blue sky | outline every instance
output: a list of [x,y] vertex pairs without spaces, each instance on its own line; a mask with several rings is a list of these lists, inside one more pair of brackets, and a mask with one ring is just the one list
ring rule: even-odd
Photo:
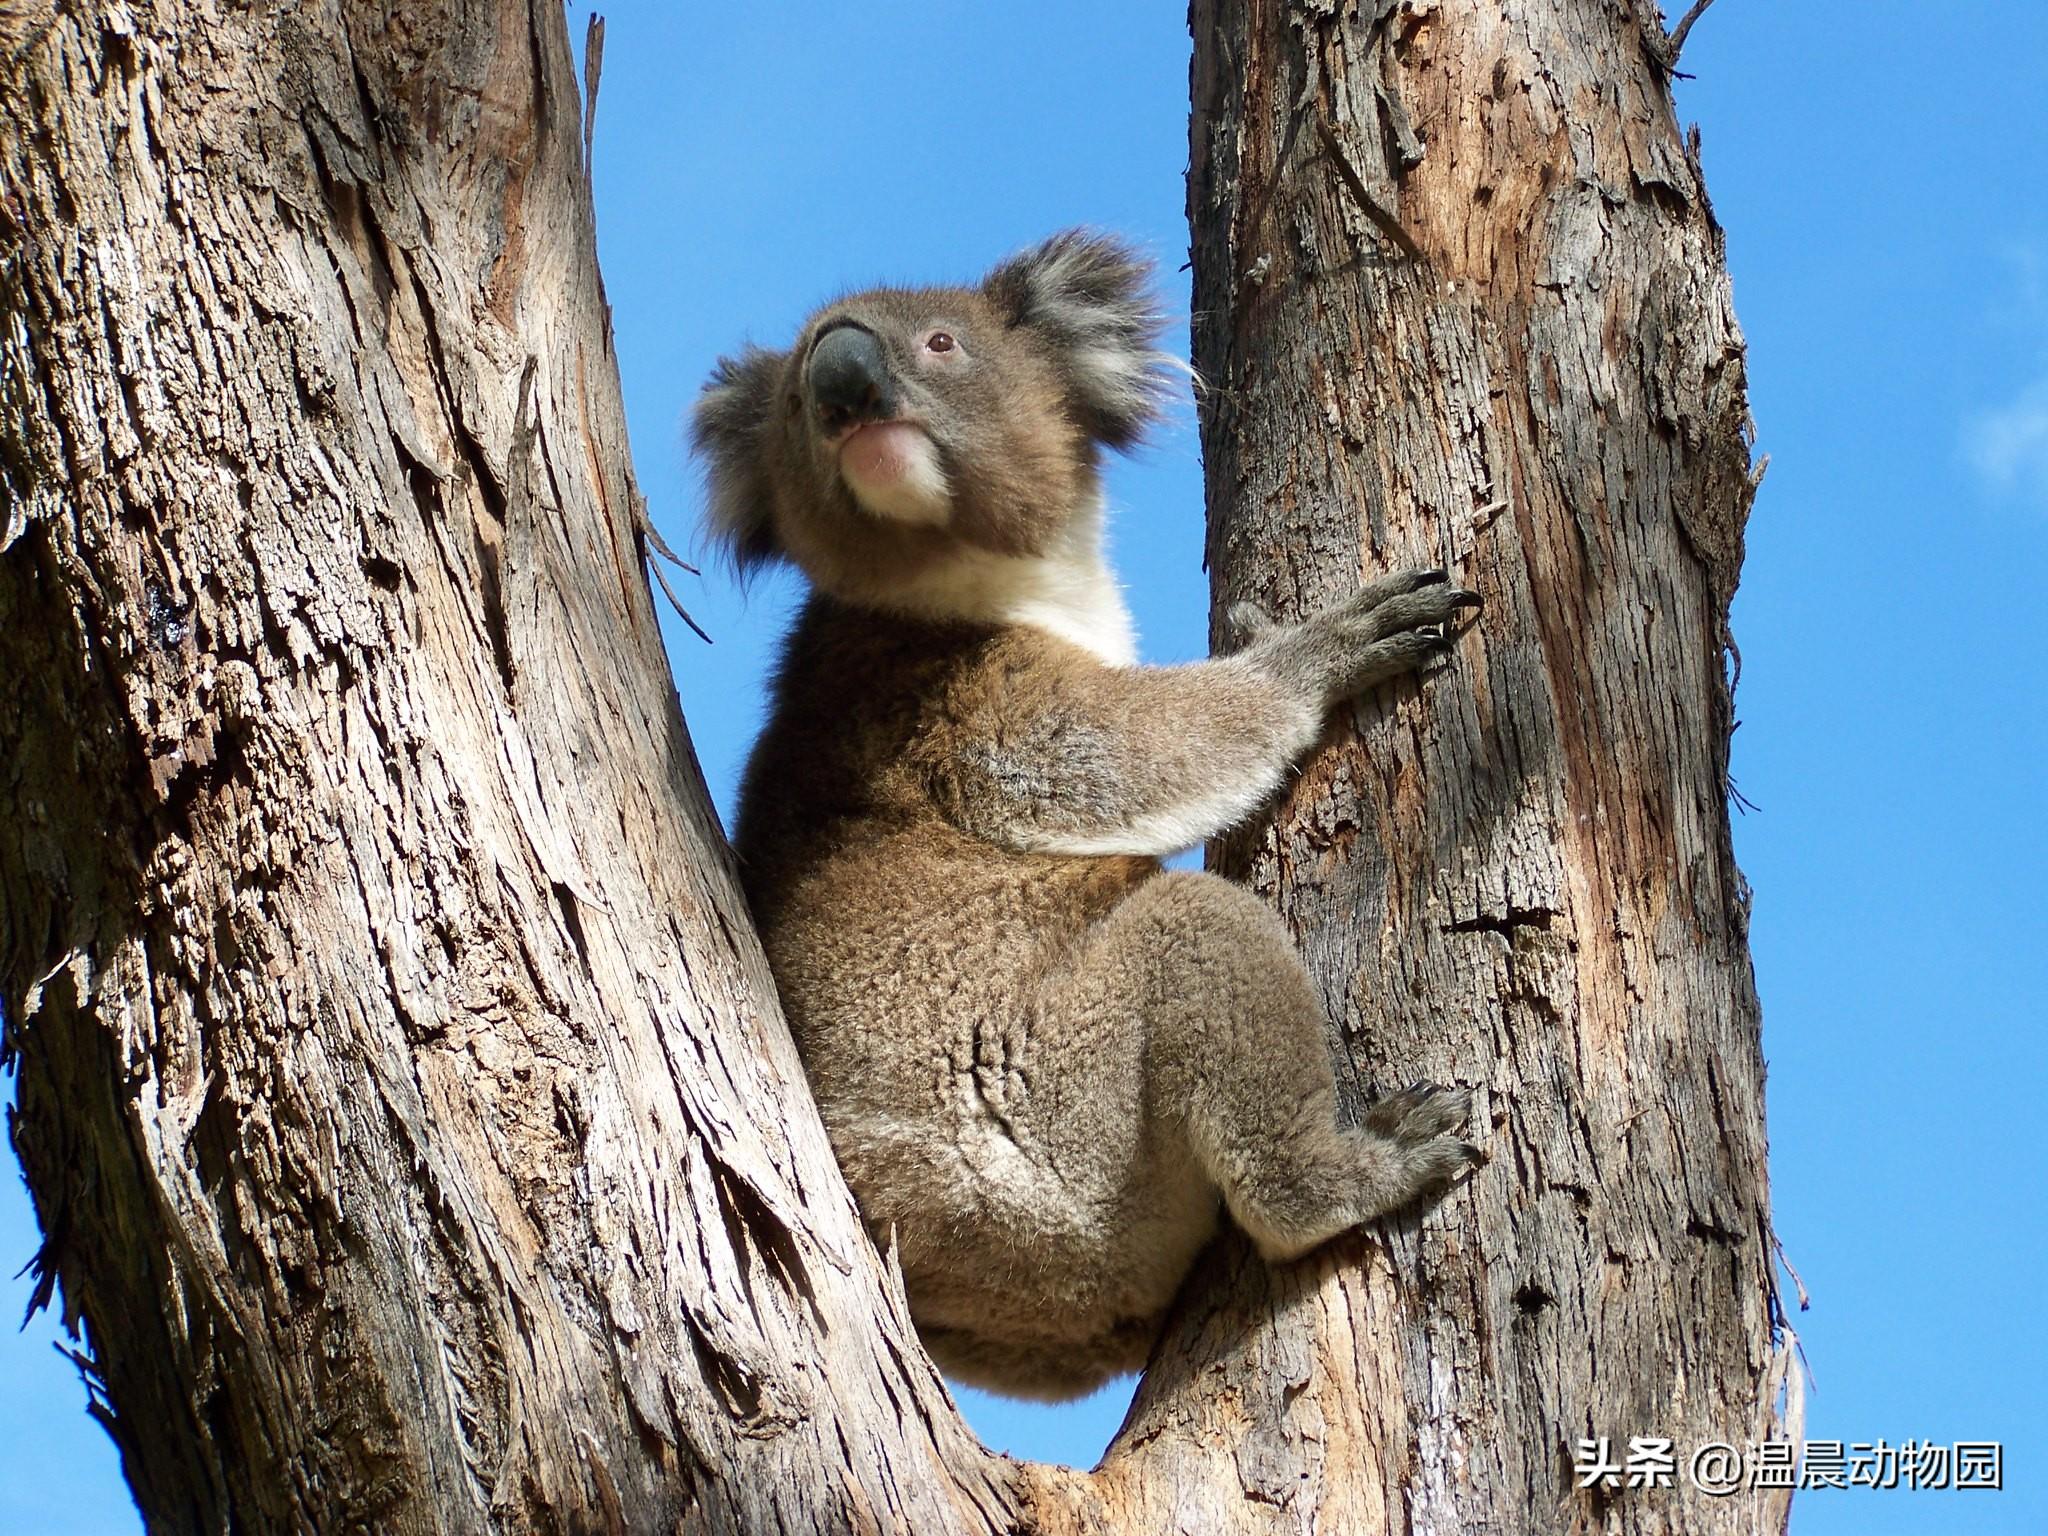
[[[1737,820],[1737,852],[1756,893],[1752,938],[1764,1011],[1776,1225],[1814,1300],[1798,1322],[1814,1375],[1808,1434],[1846,1440],[2003,1440],[2005,1493],[1814,1492],[1794,1506],[1799,1534],[2048,1530],[2048,1309],[2040,1305],[2048,1158],[2039,1129],[2048,948],[2041,887],[2048,624],[2038,592],[2048,541],[2048,7],[2031,1],[1722,0],[1691,34],[1680,115],[1702,123],[1709,185],[1727,234],[1762,449],[1772,454],[1733,619],[1744,662],[1733,772],[1756,811]],[[1045,232],[1079,222],[1124,232],[1160,258],[1167,305],[1184,318],[1187,26],[1178,4],[1051,0],[1029,8],[900,2],[888,7],[621,4],[612,8],[596,139],[600,233],[641,483],[672,543],[691,537],[699,495],[679,422],[716,354],[747,337],[779,344],[813,303],[849,282],[969,276]],[[79,1536],[140,1528],[47,1316],[0,1338],[0,1531]],[[1186,413],[1111,478],[1116,554],[1150,660],[1200,655],[1205,633],[1198,446]],[[709,569],[677,584],[715,647],[672,624],[668,637],[684,711],[722,811],[760,715],[762,675],[795,589],[770,579],[744,600]],[[994,1446],[1089,1465],[1120,1421],[1128,1388],[1058,1411],[963,1397],[970,1420]],[[0,1177],[0,1267],[11,1276],[35,1246],[18,1178]],[[28,1285],[0,1285],[0,1315],[20,1316]]]

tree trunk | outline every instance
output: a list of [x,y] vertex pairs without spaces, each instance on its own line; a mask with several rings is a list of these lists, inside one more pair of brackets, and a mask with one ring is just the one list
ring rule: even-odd
[[1387,565],[1448,560],[1490,605],[1450,669],[1372,703],[1299,780],[1276,828],[1218,853],[1282,902],[1328,995],[1357,1086],[1429,1076],[1478,1089],[1492,1164],[1442,1208],[1275,1275],[1226,1244],[1205,1265],[1106,1465],[1092,1477],[989,1457],[959,1422],[848,1199],[801,1078],[674,702],[649,600],[562,12],[553,2],[0,4],[0,1007],[20,1076],[13,1132],[47,1237],[40,1269],[88,1340],[126,1470],[153,1531],[1494,1531],[1747,1529],[1755,1500],[1572,1491],[1571,1443],[1582,1434],[1747,1440],[1763,1432],[1774,1374],[1757,1032],[1726,820],[1725,618],[1750,491],[1741,362],[1714,223],[1674,124],[1648,14],[1586,0],[1294,6],[1198,0],[1193,214],[1217,597],[1306,611]]
[[678,713],[640,563],[636,494],[595,251],[576,86],[556,0],[314,5],[162,4],[1,9],[0,416],[0,995],[20,1073],[14,1134],[47,1238],[40,1264],[88,1332],[126,1472],[153,1531],[981,1530],[1000,1472],[953,1415],[857,1220],[804,1087]]
[[[1776,1327],[1758,1021],[1726,804],[1732,703],[1727,620],[1753,488],[1743,362],[1718,229],[1668,95],[1669,51],[1653,10],[1602,0],[1389,0],[1352,7],[1262,0],[1196,0],[1190,212],[1195,238],[1195,363],[1211,388],[1203,421],[1216,639],[1241,600],[1283,616],[1314,610],[1389,567],[1445,564],[1488,605],[1446,668],[1371,701],[1295,782],[1275,824],[1217,847],[1212,863],[1276,899],[1320,984],[1358,1097],[1421,1077],[1471,1088],[1490,1165],[1440,1208],[1271,1279],[1235,1254],[1146,1381],[1127,1442],[1165,1425],[1216,1450],[1197,1469],[1174,1457],[1179,1499],[1256,1500],[1279,1527],[1370,1532],[1750,1531],[1782,1522],[1782,1495],[1707,1496],[1690,1487],[1688,1457],[1702,1444],[1767,1439],[1789,1358]],[[1577,1489],[1575,1443],[1603,1435],[1623,1462],[1633,1435],[1674,1441],[1675,1489]]]

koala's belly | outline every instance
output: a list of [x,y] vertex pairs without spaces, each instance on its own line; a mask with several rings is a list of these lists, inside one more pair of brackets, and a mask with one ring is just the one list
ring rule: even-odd
[[974,1336],[980,1349],[1007,1339],[1087,1341],[1112,1335],[1142,1350],[1193,1256],[1217,1228],[1217,1195],[1188,1156],[1178,1128],[1147,1123],[1136,1009],[1062,1010],[1056,995],[1063,964],[1088,928],[1155,867],[1122,869],[1123,861],[990,857],[950,859],[930,847],[890,850],[840,869],[825,861],[778,912],[762,914],[772,964],[839,1162],[878,1237],[892,1228],[919,1327]]

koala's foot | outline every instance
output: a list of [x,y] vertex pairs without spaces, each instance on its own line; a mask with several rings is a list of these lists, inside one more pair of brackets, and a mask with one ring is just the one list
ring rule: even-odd
[[1464,1092],[1420,1081],[1376,1101],[1366,1111],[1363,1124],[1372,1132],[1404,1142],[1418,1142],[1464,1128],[1470,1117],[1470,1099]]
[[1228,1194],[1233,1215],[1270,1262],[1287,1262],[1311,1251],[1341,1233],[1441,1193],[1485,1159],[1480,1150],[1459,1136],[1469,1116],[1469,1097],[1460,1091],[1419,1084],[1374,1103],[1361,1127],[1304,1134],[1278,1143],[1285,1161],[1267,1167],[1254,1189],[1243,1182]]
[[1470,1098],[1465,1092],[1418,1082],[1373,1104],[1365,1115],[1362,1138],[1363,1185],[1359,1221],[1369,1220],[1402,1208],[1423,1197],[1441,1194],[1458,1178],[1486,1160],[1482,1150],[1458,1136],[1469,1120]]

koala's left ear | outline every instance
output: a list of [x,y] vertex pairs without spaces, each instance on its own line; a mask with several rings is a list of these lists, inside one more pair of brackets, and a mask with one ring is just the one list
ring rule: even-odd
[[720,358],[693,411],[692,434],[695,448],[708,458],[706,532],[723,545],[740,575],[783,555],[773,530],[773,486],[768,472],[769,446],[764,439],[771,423],[784,357],[750,345],[736,358]]
[[1116,448],[1129,447],[1162,412],[1175,362],[1153,346],[1163,323],[1150,297],[1151,264],[1120,241],[1074,229],[1057,235],[1036,248],[1004,261],[984,280],[983,291],[1013,325],[1035,328],[1052,342],[1080,423],[1095,439]]

